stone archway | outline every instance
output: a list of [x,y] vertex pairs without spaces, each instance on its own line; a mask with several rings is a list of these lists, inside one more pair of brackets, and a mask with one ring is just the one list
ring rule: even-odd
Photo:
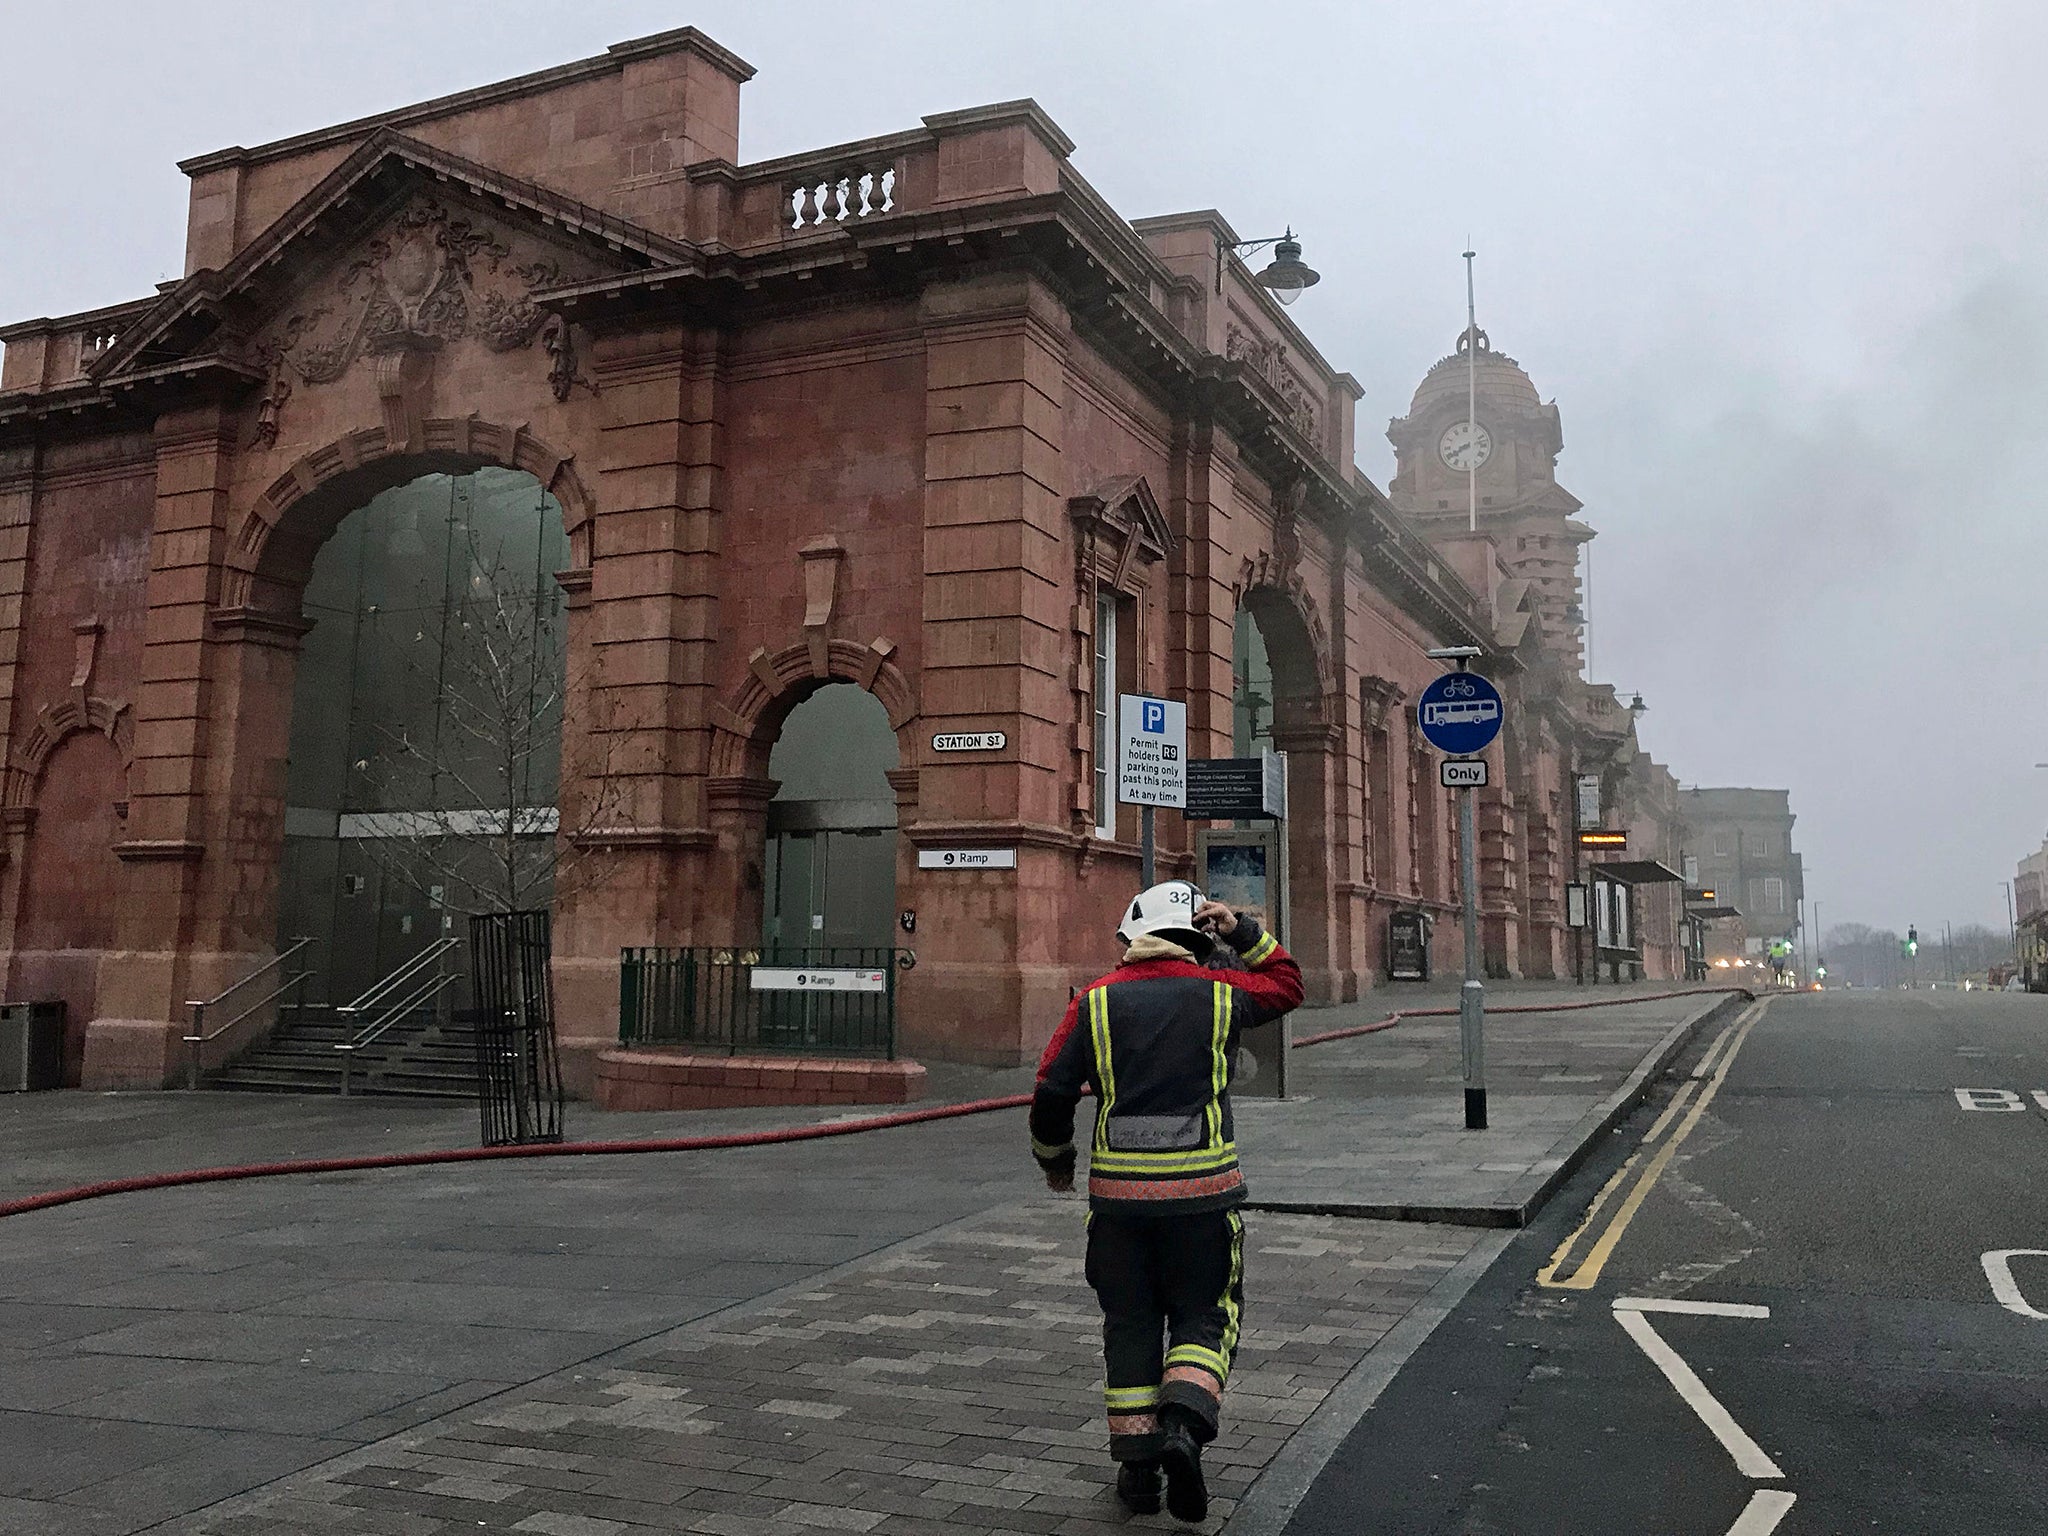
[[[918,713],[912,683],[893,661],[896,646],[883,637],[867,644],[812,636],[775,650],[757,649],[749,659],[748,675],[713,708],[707,806],[714,844],[708,886],[727,895],[697,908],[691,924],[703,943],[752,943],[760,932],[765,880],[762,857],[775,782],[768,774],[769,754],[790,711],[819,688],[835,683],[856,685],[879,700],[898,739],[900,763],[916,763],[918,756],[910,729]],[[887,775],[896,795],[900,825],[915,817],[917,769],[901,767]]]
[[[531,475],[562,507],[570,564],[557,577],[566,591],[571,666],[584,657],[596,504],[569,456],[525,428],[471,417],[411,419],[358,429],[306,454],[253,494],[235,482],[238,453],[218,414],[194,411],[158,419],[156,562],[149,579],[142,680],[134,703],[138,766],[121,858],[118,943],[104,970],[98,1013],[88,1033],[86,1082],[106,1087],[161,1083],[175,1057],[181,999],[211,995],[274,954],[293,683],[304,622],[300,599],[316,553],[344,517],[380,492],[422,475],[501,467]],[[212,524],[224,535],[217,550],[194,533]]]
[[[1336,695],[1331,647],[1318,605],[1297,569],[1263,558],[1245,561],[1237,591],[1237,625],[1254,625],[1271,668],[1270,724],[1251,741],[1240,739],[1240,749],[1258,751],[1268,746],[1288,757],[1288,895],[1290,947],[1302,963],[1311,1001],[1328,1002],[1355,996],[1359,979],[1349,957],[1349,929],[1336,892],[1347,851],[1333,846],[1345,836],[1336,816],[1341,801],[1344,716]],[[1244,711],[1239,708],[1239,736],[1244,738]]]
[[124,775],[133,760],[133,719],[127,702],[79,692],[50,703],[40,710],[6,768],[4,789],[0,789],[0,806],[8,810],[31,810],[48,757],[65,738],[78,731],[94,731],[106,737],[120,755]]
[[[127,781],[134,759],[132,715],[127,702],[89,694],[79,688],[39,710],[6,767],[4,789],[0,791],[0,955],[10,996],[61,999],[67,1007],[63,1070],[67,1085],[80,1081],[85,1032],[97,1002],[100,961],[114,938],[114,915],[105,893],[119,874],[113,851],[126,813]],[[46,772],[61,753],[63,770]]]
[[596,508],[572,460],[520,425],[508,427],[473,417],[424,419],[412,441],[394,441],[384,427],[364,428],[306,454],[272,482],[232,527],[232,538],[225,558],[221,608],[224,615],[267,612],[296,616],[296,594],[310,569],[312,558],[343,517],[378,493],[428,473],[461,473],[491,465],[526,472],[562,505],[573,565],[561,577],[573,596],[588,587]]

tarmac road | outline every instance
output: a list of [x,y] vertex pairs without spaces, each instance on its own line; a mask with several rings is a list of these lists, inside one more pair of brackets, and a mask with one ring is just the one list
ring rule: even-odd
[[1507,1251],[1380,1396],[1295,1511],[1291,1536],[1452,1535],[1816,1536],[1820,1533],[2021,1533],[2048,1528],[2048,997],[1991,994],[1842,992],[1783,997],[1702,1039],[1618,1137]]

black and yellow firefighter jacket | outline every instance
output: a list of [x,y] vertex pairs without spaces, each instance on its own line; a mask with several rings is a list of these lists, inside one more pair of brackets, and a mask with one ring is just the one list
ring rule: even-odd
[[1277,1018],[1300,1004],[1304,992],[1299,967],[1290,955],[1251,919],[1243,918],[1229,940],[1247,968],[1218,971],[1196,964],[1188,951],[1155,938],[1138,940],[1120,967],[1078,992],[1041,1059],[1030,1117],[1033,1153],[1046,1172],[1072,1171],[1076,1158],[1073,1134],[1076,1106],[1086,1087],[1097,1095],[1088,1185],[1091,1210],[1184,1215],[1239,1205],[1246,1195],[1237,1156],[1229,1094],[1231,1064],[1241,1029]]

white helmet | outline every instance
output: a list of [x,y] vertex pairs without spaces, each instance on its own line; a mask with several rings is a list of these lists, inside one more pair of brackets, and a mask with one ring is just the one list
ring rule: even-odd
[[1163,932],[1197,933],[1193,914],[1204,900],[1202,893],[1188,881],[1174,880],[1154,885],[1137,896],[1126,911],[1117,933],[1119,940],[1128,945],[1141,936]]

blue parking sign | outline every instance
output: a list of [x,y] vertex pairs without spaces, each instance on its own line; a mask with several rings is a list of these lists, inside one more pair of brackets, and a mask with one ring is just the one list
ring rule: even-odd
[[1140,695],[1122,695],[1119,699],[1118,717],[1120,732],[1117,763],[1117,797],[1122,803],[1183,808],[1186,804],[1186,708],[1183,702]]
[[1504,722],[1504,706],[1500,693],[1486,677],[1469,671],[1457,671],[1441,675],[1425,689],[1417,703],[1418,726],[1428,743],[1449,756],[1467,756],[1482,752],[1498,735]]

